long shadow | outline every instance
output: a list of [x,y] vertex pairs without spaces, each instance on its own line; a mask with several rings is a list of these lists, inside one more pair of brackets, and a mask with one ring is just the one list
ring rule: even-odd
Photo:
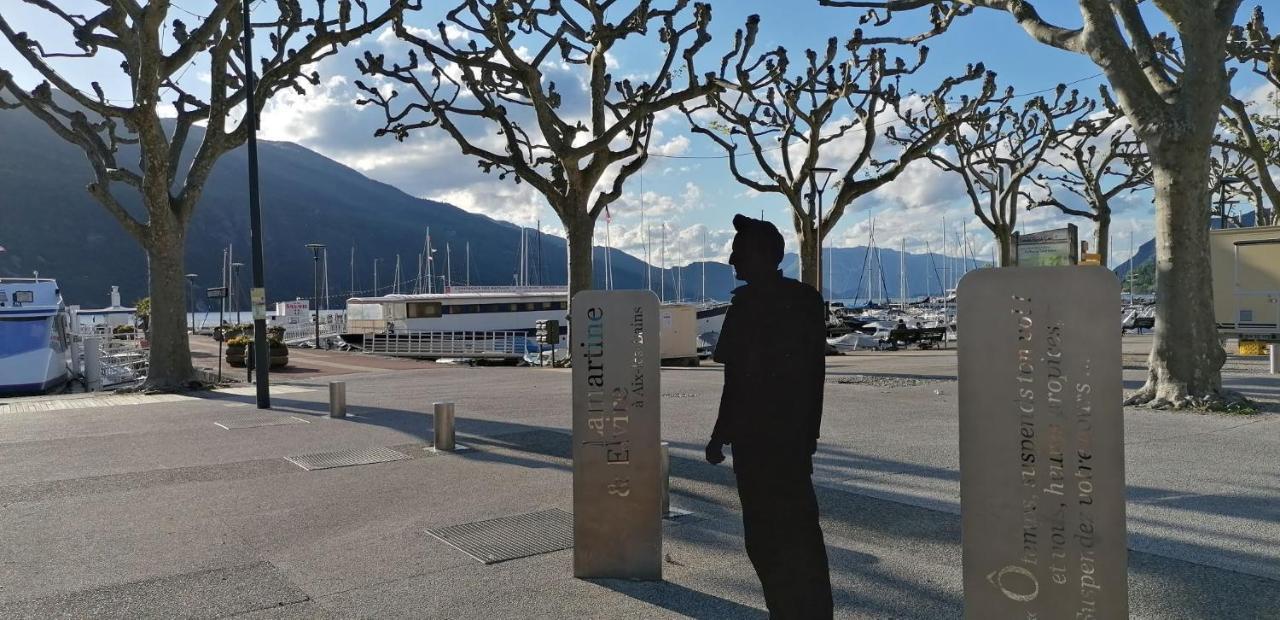
[[[938,543],[940,549],[960,544],[959,516],[823,486],[816,489],[822,510],[823,530],[849,538],[864,536],[883,537],[883,544]],[[461,457],[525,467],[571,469],[572,436],[562,430],[508,422],[459,419],[458,429],[477,450]],[[1144,578],[1187,594],[1184,601],[1190,617],[1217,617],[1214,606],[1226,604],[1213,579],[1220,581],[1234,575],[1275,585],[1274,581],[1134,551],[1130,554],[1138,567],[1171,566],[1170,573],[1144,574]],[[734,475],[728,466],[712,466],[699,459],[671,456],[672,493],[737,511]],[[955,470],[861,455],[844,448],[826,445],[818,454],[817,465],[887,473],[909,473],[953,482],[959,477]],[[1137,487],[1137,500],[1176,506],[1187,511],[1257,518],[1259,509],[1267,519],[1275,519],[1276,508],[1259,501],[1244,505],[1224,502],[1233,498],[1221,496],[1180,496],[1165,490]],[[364,406],[352,409],[356,416],[347,421],[394,429],[427,441],[430,435],[432,414]],[[1170,544],[1193,550],[1197,557],[1223,556],[1248,565],[1265,565],[1269,557],[1152,537],[1147,539],[1156,544]],[[327,403],[277,398],[279,408],[303,415],[327,416]],[[1264,596],[1254,591],[1251,598],[1230,603],[1234,608],[1275,611],[1276,606],[1268,607],[1280,591],[1274,587]],[[703,445],[672,441],[672,446],[700,452]],[[252,397],[218,395],[223,399],[252,402]],[[930,554],[928,545],[916,548],[918,553]],[[687,594],[695,604],[702,594]],[[734,617],[733,613],[703,617]],[[520,458],[521,451],[537,458]],[[715,600],[701,602],[715,606]],[[1240,617],[1268,617],[1264,614]],[[1158,597],[1149,599],[1154,606]]]
[[591,582],[613,591],[681,615],[697,619],[716,620],[727,618],[768,618],[768,612],[667,581],[633,581],[610,579],[591,580]]
[[1194,493],[1165,489],[1128,485],[1128,500],[1155,506],[1170,507],[1199,513],[1266,521],[1280,524],[1280,502],[1274,498],[1248,496]]

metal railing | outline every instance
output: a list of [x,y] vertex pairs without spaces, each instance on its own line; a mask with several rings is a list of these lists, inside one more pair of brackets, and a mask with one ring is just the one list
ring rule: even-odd
[[[73,360],[74,368],[81,377],[100,379],[100,385],[92,386],[92,389],[108,388],[145,379],[149,368],[149,351],[144,334],[140,332],[115,334],[105,333],[101,330],[89,329],[74,335],[78,359]],[[97,356],[90,356],[85,354],[85,346],[97,346]],[[95,361],[98,367],[95,371],[89,365]]]
[[[284,342],[290,345],[314,342],[316,336],[315,323],[307,320],[307,322],[285,325]],[[345,331],[345,314],[330,314],[321,316],[320,327],[320,336],[322,340],[337,337]]]
[[388,334],[365,334],[363,350],[370,354],[411,357],[434,358],[452,357],[465,358],[520,359],[529,351],[530,341],[527,333],[522,331],[476,331],[472,332],[404,332]]

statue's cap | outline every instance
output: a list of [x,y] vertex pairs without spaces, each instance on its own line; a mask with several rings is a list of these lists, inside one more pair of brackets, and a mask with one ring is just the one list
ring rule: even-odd
[[751,250],[761,252],[774,259],[775,264],[781,262],[783,256],[785,243],[782,236],[774,224],[765,220],[756,219],[737,213],[732,220],[739,239],[743,240],[750,244]]

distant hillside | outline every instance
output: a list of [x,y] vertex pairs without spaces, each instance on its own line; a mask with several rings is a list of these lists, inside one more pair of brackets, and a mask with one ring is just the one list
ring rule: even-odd
[[[1135,270],[1143,269],[1148,263],[1154,262],[1155,257],[1155,242],[1154,238],[1142,244],[1135,253],[1132,263]],[[1245,212],[1240,217],[1240,224],[1245,227],[1254,226],[1256,221],[1256,212]],[[1115,273],[1123,278],[1128,276],[1130,262],[1127,260],[1114,268]],[[1221,228],[1221,220],[1217,218],[1210,218],[1210,230],[1216,230]]]
[[[259,145],[268,297],[274,301],[312,295],[312,259],[306,243],[323,243],[329,247],[330,293],[338,305],[352,287],[351,254],[355,248],[355,291],[367,294],[373,285],[373,261],[378,258],[379,293],[390,291],[397,253],[401,257],[403,282],[416,277],[416,262],[430,226],[439,274],[444,270],[446,243],[452,251],[453,280],[466,281],[465,246],[471,244],[471,284],[510,284],[517,269],[520,231],[516,226],[443,203],[415,198],[294,143],[263,142]],[[146,258],[139,246],[83,189],[92,176],[82,151],[56,137],[46,126],[22,110],[0,111],[0,230],[0,275],[30,276],[33,271],[58,279],[68,303],[94,307],[106,305],[109,286],[119,285],[126,304],[146,295]],[[249,229],[245,150],[228,153],[215,167],[189,230],[186,271],[197,274],[198,290],[219,285],[222,249],[232,243],[236,261],[249,264]],[[531,258],[530,283],[561,284],[565,281],[565,243],[560,237],[541,236],[541,262],[535,252]],[[864,247],[835,250],[836,297],[852,297],[862,271]],[[666,298],[675,300],[678,283],[683,283],[683,299],[696,299],[702,295],[702,264],[697,263],[665,273]],[[909,255],[906,266],[911,295],[937,294],[939,286],[928,256]],[[611,255],[616,288],[644,288],[645,263],[616,249]],[[707,263],[706,294],[724,300],[738,284],[728,264]],[[894,250],[883,249],[884,284],[891,296],[898,296],[898,255]],[[133,213],[142,213],[135,194],[121,189],[118,196]],[[604,286],[604,249],[596,248],[596,286]],[[247,266],[240,273],[240,296],[248,291],[250,273]],[[794,277],[797,259],[791,254],[783,267]],[[121,162],[136,162],[136,154],[125,151],[120,155]],[[198,128],[192,130],[192,150],[201,136]],[[654,290],[664,282],[653,268]],[[202,293],[196,296],[197,309],[206,306]],[[539,248],[532,232],[529,243]]]

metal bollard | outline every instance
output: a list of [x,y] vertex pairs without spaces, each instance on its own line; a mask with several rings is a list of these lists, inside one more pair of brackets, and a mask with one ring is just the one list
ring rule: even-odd
[[434,412],[434,446],[437,451],[453,452],[455,448],[454,415],[454,402],[439,402],[433,404]]
[[669,442],[661,441],[659,455],[660,461],[659,466],[660,470],[661,492],[660,501],[661,515],[664,519],[671,514],[670,505],[670,479]]
[[346,418],[346,397],[345,382],[329,382],[329,414],[331,418]]
[[87,390],[91,392],[102,390],[102,368],[100,344],[100,336],[91,336],[84,339],[84,364],[83,375]]

